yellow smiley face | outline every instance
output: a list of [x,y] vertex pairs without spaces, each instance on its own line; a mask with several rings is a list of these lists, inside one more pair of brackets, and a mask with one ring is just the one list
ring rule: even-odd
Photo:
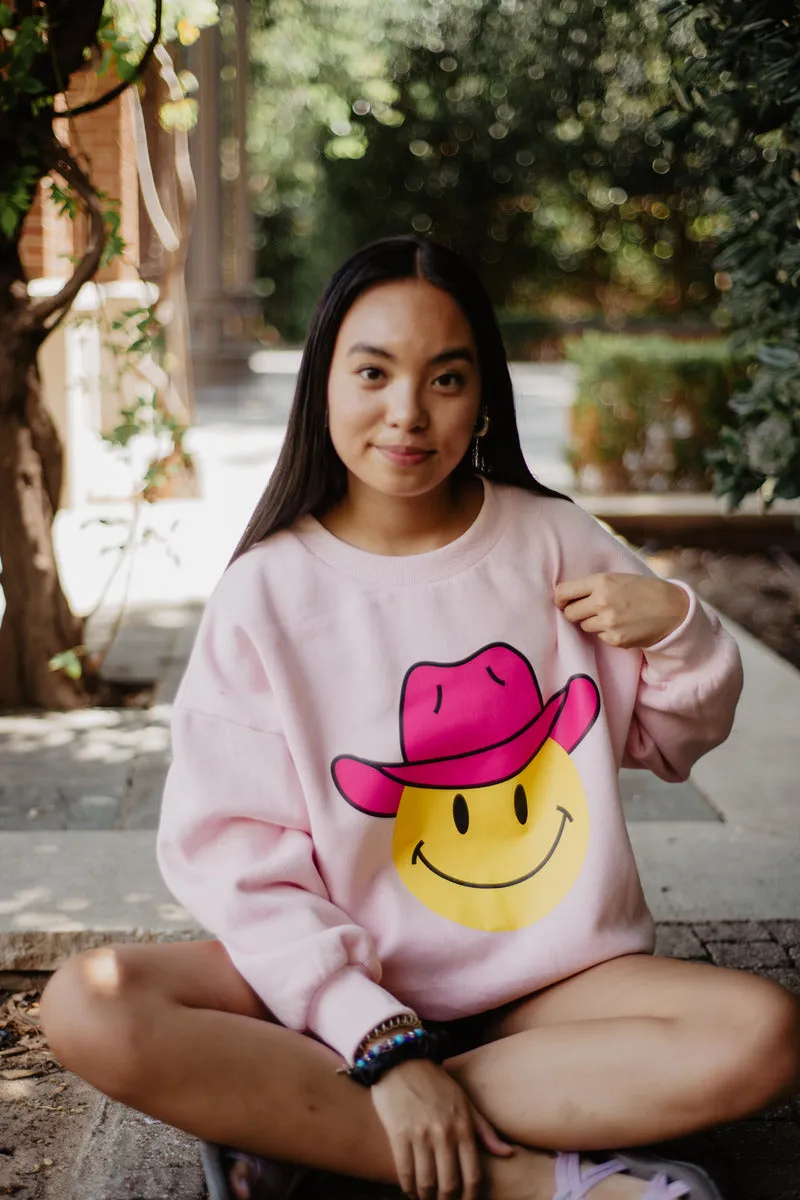
[[486,931],[511,931],[530,925],[551,911],[570,891],[585,860],[589,838],[589,810],[580,777],[566,750],[549,739],[528,765],[514,777],[504,782],[481,787],[446,790],[405,786],[400,801],[393,838],[393,860],[404,884],[427,908],[456,923]]

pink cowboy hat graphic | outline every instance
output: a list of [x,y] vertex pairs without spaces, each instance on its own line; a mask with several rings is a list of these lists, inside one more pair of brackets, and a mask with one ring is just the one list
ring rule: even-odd
[[576,674],[544,703],[532,666],[521,653],[505,643],[493,643],[463,661],[449,664],[418,662],[407,672],[400,699],[400,733],[403,762],[382,763],[345,755],[336,757],[331,766],[334,782],[346,801],[361,811],[376,816],[395,816],[405,786],[439,789],[467,789],[501,782],[520,773],[550,737],[570,754],[587,733],[599,714],[600,700],[596,684],[588,675]]

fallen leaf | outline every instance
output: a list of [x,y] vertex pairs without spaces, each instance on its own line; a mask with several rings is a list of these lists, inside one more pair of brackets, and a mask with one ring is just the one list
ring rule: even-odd
[[4,1070],[0,1071],[0,1078],[11,1081],[32,1077],[45,1075],[50,1073],[49,1068],[35,1068],[31,1069],[18,1069]]
[[0,1027],[21,1034],[25,1034],[32,1030],[39,1031],[38,1010],[35,1019],[31,1012],[22,1004],[18,1002],[22,1000],[23,996],[11,996],[3,1007],[5,1011],[0,1018]]
[[47,1050],[47,1044],[44,1038],[38,1035],[34,1035],[26,1038],[24,1042],[5,1050],[0,1050],[0,1058],[5,1058],[29,1052],[34,1052]]

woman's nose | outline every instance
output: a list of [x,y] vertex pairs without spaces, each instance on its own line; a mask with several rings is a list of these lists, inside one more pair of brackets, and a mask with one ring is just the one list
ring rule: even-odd
[[425,425],[427,418],[417,387],[410,383],[405,385],[399,384],[391,390],[387,397],[385,418],[388,424],[404,428],[415,428]]

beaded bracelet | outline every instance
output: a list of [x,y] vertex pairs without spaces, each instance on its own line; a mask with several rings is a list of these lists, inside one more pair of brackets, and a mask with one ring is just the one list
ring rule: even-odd
[[392,1034],[403,1030],[421,1028],[423,1023],[415,1013],[408,1011],[394,1016],[374,1027],[361,1041],[356,1049],[355,1058],[359,1059],[372,1041],[381,1039],[383,1035]]
[[342,1068],[339,1073],[346,1073],[355,1081],[370,1088],[392,1067],[404,1061],[415,1059],[429,1059],[438,1061],[439,1037],[434,1033],[421,1027],[396,1034],[390,1039],[375,1046],[356,1059],[352,1068]]

